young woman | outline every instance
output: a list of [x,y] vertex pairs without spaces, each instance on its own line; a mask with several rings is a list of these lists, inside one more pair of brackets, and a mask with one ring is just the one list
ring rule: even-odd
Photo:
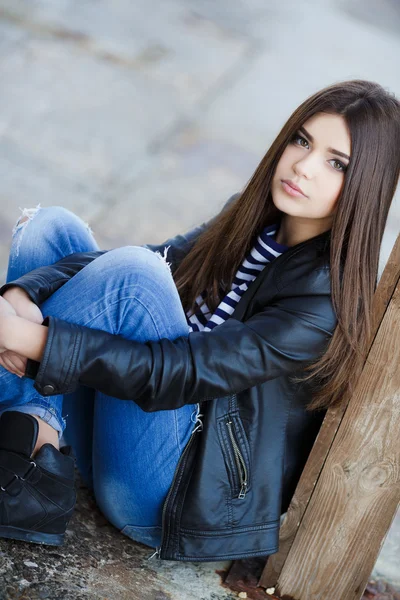
[[[376,286],[381,242],[400,171],[400,102],[377,83],[357,79],[332,85],[306,99],[291,115],[242,192],[234,195],[211,221],[159,245],[130,246],[100,251],[90,229],[77,216],[62,207],[27,209],[14,229],[6,284],[0,290],[1,413],[0,424],[0,537],[60,545],[75,504],[73,448],[79,470],[105,516],[124,534],[155,549],[160,559],[209,561],[267,555],[277,552],[280,520],[288,505],[328,407],[344,402],[364,363],[371,324],[371,303]],[[62,435],[69,446],[59,444]]]

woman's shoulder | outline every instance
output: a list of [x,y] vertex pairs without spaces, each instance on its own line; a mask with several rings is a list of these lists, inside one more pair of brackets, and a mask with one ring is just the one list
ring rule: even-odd
[[282,262],[276,261],[276,267],[274,275],[275,283],[279,291],[289,287],[294,291],[309,293],[319,293],[323,294],[331,292],[330,246],[330,232],[328,231],[313,239],[304,244],[299,244],[297,248],[292,248],[281,256]]

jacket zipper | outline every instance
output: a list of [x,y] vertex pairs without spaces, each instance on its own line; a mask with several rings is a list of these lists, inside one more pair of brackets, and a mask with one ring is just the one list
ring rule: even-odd
[[[160,559],[161,551],[165,536],[165,519],[166,507],[170,497],[178,474],[180,470],[181,465],[190,447],[194,438],[194,434],[202,430],[202,423],[200,418],[199,423],[192,431],[191,436],[178,461],[174,476],[166,498],[163,506],[162,517],[162,535],[161,544],[158,548],[157,546],[155,551],[147,560],[151,560],[154,556],[158,559]],[[199,414],[198,417],[204,416],[205,415]]]
[[237,443],[234,437],[232,429],[233,422],[231,420],[227,420],[226,423],[233,448],[233,449],[241,486],[239,493],[238,498],[242,499],[245,498],[246,493],[248,484],[248,476],[246,467],[244,459],[241,453]]
[[[237,449],[235,452],[235,457],[238,469],[240,475],[241,487],[238,498],[244,498],[246,493],[248,483],[247,470],[242,456],[234,438],[230,426],[233,422],[227,421],[228,430],[233,447]],[[161,544],[156,550],[148,559],[149,560],[155,556],[160,559],[161,550],[165,535],[165,530],[164,526],[166,506],[172,491],[180,465],[194,437],[193,434],[198,430],[195,428],[192,433],[191,437],[178,462],[177,468],[174,476],[173,481],[163,506],[162,517],[162,528],[163,532]],[[326,232],[325,232],[315,237],[300,243],[293,247],[287,252],[281,255],[284,264],[285,260],[289,260],[289,256],[291,256],[294,250],[298,251],[309,243],[324,237]],[[237,306],[235,310],[231,316],[234,316],[238,308]],[[276,266],[276,260],[281,258],[279,257],[273,262]],[[242,475],[241,466],[242,465],[243,473]]]

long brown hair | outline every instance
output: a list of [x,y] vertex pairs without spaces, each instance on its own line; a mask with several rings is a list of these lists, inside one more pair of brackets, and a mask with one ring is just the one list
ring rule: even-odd
[[300,126],[317,113],[340,114],[346,120],[351,140],[351,158],[337,203],[330,234],[330,270],[332,301],[338,322],[325,353],[305,369],[310,375],[292,378],[294,382],[308,381],[312,392],[312,399],[307,406],[307,410],[322,409],[341,404],[346,394],[350,394],[366,359],[372,324],[372,302],[377,283],[380,249],[388,214],[400,174],[400,103],[394,95],[375,82],[360,80],[351,80],[330,85],[306,99],[291,115],[261,161],[244,189],[226,209],[214,218],[212,223],[200,236],[174,273],[174,278],[184,309],[194,311],[196,299],[203,291],[207,290],[207,304],[212,314],[228,291],[237,270],[263,228],[280,220],[282,213],[273,203],[271,193],[272,178],[283,151]]

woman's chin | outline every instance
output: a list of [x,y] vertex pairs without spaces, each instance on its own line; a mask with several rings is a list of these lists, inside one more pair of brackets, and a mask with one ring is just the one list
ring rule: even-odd
[[300,198],[293,197],[285,194],[285,193],[278,192],[272,195],[272,200],[275,207],[283,212],[291,214],[297,214],[299,210],[296,210],[296,207],[299,207],[299,202]]

